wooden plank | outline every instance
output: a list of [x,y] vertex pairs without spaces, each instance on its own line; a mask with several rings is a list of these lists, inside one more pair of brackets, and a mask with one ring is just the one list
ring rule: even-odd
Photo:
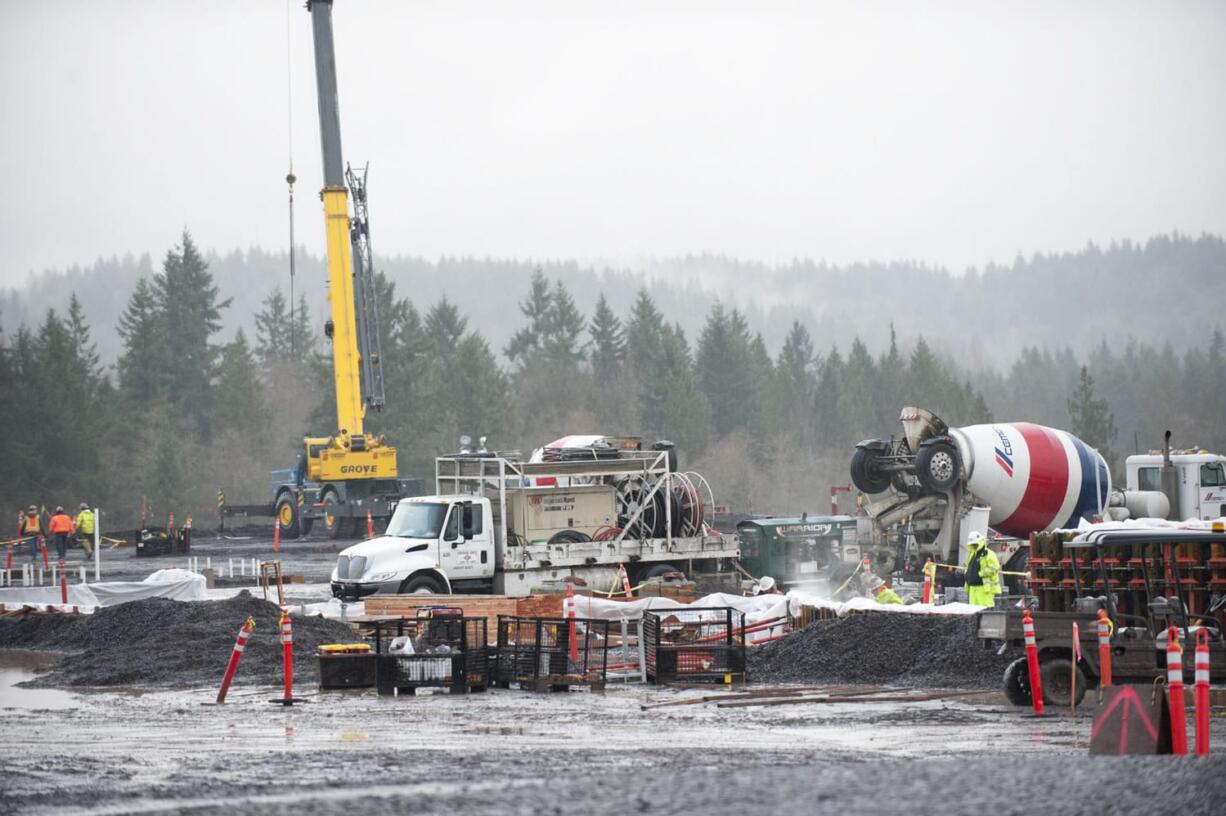
[[718,703],[716,707],[725,708],[789,705],[811,703],[853,703],[876,702],[923,702],[944,699],[982,692],[962,692],[924,695],[911,695],[905,694],[872,696],[836,695],[817,697],[799,697],[775,698]]

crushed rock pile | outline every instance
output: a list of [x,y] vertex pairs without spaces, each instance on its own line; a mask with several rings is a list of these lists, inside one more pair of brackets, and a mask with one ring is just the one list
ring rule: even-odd
[[[28,649],[69,653],[46,673],[27,683],[32,686],[119,687],[185,687],[219,684],[240,628],[250,615],[256,621],[234,681],[235,687],[279,684],[282,676],[282,653],[278,623],[281,610],[274,604],[254,597],[245,591],[233,598],[221,601],[186,602],[160,598],[136,601],[100,609],[92,615],[76,616],[33,615],[15,619],[0,619],[0,649]],[[293,618],[295,680],[303,684],[318,682],[317,647],[322,644],[360,641],[355,632],[344,624],[319,618]]]
[[851,683],[933,688],[1000,689],[1005,667],[1023,652],[1009,650],[1003,656],[982,647],[976,636],[978,615],[934,615],[867,612],[833,620],[817,621],[785,638],[748,650],[748,675],[753,682]]

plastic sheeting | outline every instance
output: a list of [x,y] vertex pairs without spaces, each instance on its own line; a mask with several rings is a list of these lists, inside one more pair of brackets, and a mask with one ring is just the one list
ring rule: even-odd
[[352,602],[342,603],[338,598],[333,598],[326,602],[303,604],[298,608],[303,616],[318,616],[328,619],[336,620],[349,619],[365,615],[365,602]]
[[[108,606],[146,598],[161,597],[184,601],[205,600],[206,581],[204,576],[181,569],[158,570],[140,582],[105,582],[69,585],[69,606],[87,607]],[[6,609],[27,606],[61,605],[61,591],[59,586],[47,587],[15,587],[0,589],[0,602]]]
[[854,611],[875,611],[904,614],[967,615],[983,611],[981,607],[963,603],[952,603],[940,605],[924,604],[879,604],[870,599],[858,597],[845,602],[836,602],[820,596],[794,590],[785,595],[762,595],[749,597],[719,593],[708,595],[687,604],[671,599],[657,597],[623,601],[598,598],[576,597],[577,616],[614,620],[639,620],[645,610],[691,609],[709,607],[732,607],[746,613],[746,625],[783,616],[798,616],[802,606],[829,609],[841,618]]

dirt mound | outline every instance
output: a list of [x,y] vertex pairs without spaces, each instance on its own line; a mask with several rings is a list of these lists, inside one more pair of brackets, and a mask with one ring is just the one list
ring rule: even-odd
[[[281,610],[275,605],[244,592],[231,599],[220,601],[184,602],[158,598],[125,603],[85,616],[33,616],[12,620],[0,620],[0,648],[63,651],[71,653],[46,673],[29,683],[36,686],[88,686],[184,687],[219,684],[240,627],[250,615],[256,622],[235,679],[235,687],[265,685],[274,686],[281,682],[282,652],[278,623]],[[347,625],[318,618],[293,618],[295,680],[304,685],[318,682],[317,647],[324,643],[355,642],[359,638]]]
[[982,647],[976,636],[978,616],[931,615],[870,612],[850,615],[841,619],[816,622],[780,640],[749,650],[749,678],[755,682],[858,683],[901,686],[1000,689],[1004,669],[1017,655],[1010,651],[1000,656]]

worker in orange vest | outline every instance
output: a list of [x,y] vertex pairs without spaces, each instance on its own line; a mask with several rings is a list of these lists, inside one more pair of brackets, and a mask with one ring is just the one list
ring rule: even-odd
[[36,506],[31,504],[20,518],[16,536],[21,540],[25,540],[29,547],[31,556],[31,562],[36,563],[38,559],[38,539],[43,535],[42,523]]
[[52,537],[60,560],[65,559],[66,555],[68,538],[74,531],[73,519],[66,514],[62,506],[57,506],[54,514],[49,521],[48,530]]

